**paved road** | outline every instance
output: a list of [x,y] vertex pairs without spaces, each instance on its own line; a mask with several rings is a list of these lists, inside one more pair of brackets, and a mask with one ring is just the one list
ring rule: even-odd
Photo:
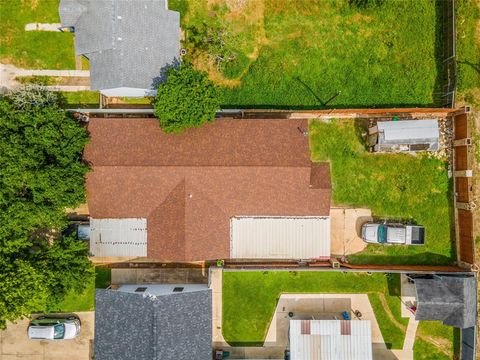
[[80,317],[82,329],[79,337],[73,340],[50,341],[44,340],[30,340],[27,336],[27,330],[29,319],[20,320],[15,324],[9,323],[5,331],[0,331],[0,360],[16,360],[20,359],[27,360],[90,360],[93,348],[92,344],[94,333],[94,312],[80,312],[76,314]]

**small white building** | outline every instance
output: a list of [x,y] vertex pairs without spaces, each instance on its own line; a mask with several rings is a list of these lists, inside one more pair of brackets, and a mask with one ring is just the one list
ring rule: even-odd
[[439,147],[439,128],[437,119],[427,119],[425,120],[412,120],[390,121],[380,121],[374,126],[369,129],[369,133],[378,137],[373,148],[375,152],[405,152],[428,151],[437,151]]
[[289,336],[290,344],[290,352],[291,360],[372,360],[372,354],[371,322],[367,320],[290,320]]

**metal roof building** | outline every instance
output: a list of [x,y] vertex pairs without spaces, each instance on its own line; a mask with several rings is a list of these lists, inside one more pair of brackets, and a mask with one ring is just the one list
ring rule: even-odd
[[306,259],[315,258],[330,259],[330,217],[233,217],[231,220],[231,258],[238,258],[263,259],[267,258],[282,259]]
[[372,354],[371,322],[367,320],[290,320],[289,338],[290,342],[290,352],[291,360],[372,360]]
[[439,144],[439,128],[437,119],[429,119],[427,120],[413,120],[391,121],[380,121],[377,123],[378,131],[378,142],[374,149],[377,151],[387,151],[391,150],[398,151],[417,151],[421,150],[434,151],[438,150]]
[[90,61],[91,90],[100,90],[105,96],[135,96],[140,97],[153,94],[152,85],[160,75],[161,69],[179,57],[180,49],[180,16],[178,12],[168,10],[167,0],[60,0],[59,11],[62,26],[74,29],[75,35],[75,50],[77,55],[85,55]]

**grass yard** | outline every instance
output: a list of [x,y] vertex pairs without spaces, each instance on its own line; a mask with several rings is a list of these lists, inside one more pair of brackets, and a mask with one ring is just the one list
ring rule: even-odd
[[[391,348],[402,348],[406,322],[400,316],[399,281],[399,275],[387,276],[381,273],[376,273],[369,276],[364,274],[333,272],[297,272],[293,271],[237,272],[223,272],[223,335],[228,342],[233,345],[257,345],[262,344],[265,337],[279,297],[281,293],[368,293],[375,313],[381,324],[382,335]],[[393,324],[394,321],[404,326],[403,331]]]
[[458,91],[458,101],[468,103],[472,105],[480,106],[480,7],[480,3],[476,0],[456,0],[457,34],[457,41],[456,46],[457,52],[458,74],[458,81],[457,85]]
[[417,330],[417,335],[414,346],[414,358],[420,360],[447,360],[455,358],[455,355],[458,355],[460,348],[460,330],[452,327],[443,325],[441,322],[435,321],[421,321]]
[[97,91],[78,91],[74,92],[61,92],[60,94],[62,98],[62,102],[66,108],[98,108],[100,100],[100,93]]
[[27,23],[59,23],[58,6],[59,0],[5,0],[0,3],[0,61],[24,68],[47,69],[75,69],[75,57],[72,33],[33,31],[26,32],[24,28]]
[[[222,87],[224,107],[355,107],[416,105],[431,106],[437,78],[436,41],[440,28],[436,21],[436,2],[428,0],[385,1],[382,6],[361,9],[351,5],[348,0],[308,0],[300,1],[276,0],[227,1],[170,0],[169,8],[181,11],[181,23],[187,37],[183,45],[196,66],[209,72],[211,78]],[[338,94],[332,101],[327,101]]]
[[426,226],[426,246],[399,246],[369,245],[365,251],[348,257],[350,263],[387,264],[419,264],[442,265],[451,264],[454,259],[454,245],[451,234],[452,229],[450,205],[451,183],[448,178],[445,162],[427,155],[389,154],[371,154],[365,148],[360,134],[363,130],[359,122],[335,120],[329,123],[314,121],[310,124],[310,147],[313,161],[330,161],[333,192],[333,203],[338,204],[371,208],[374,216],[411,221]]
[[78,293],[71,291],[61,303],[54,309],[49,309],[50,311],[69,312],[90,311],[94,309],[95,288],[106,288],[110,285],[111,275],[111,271],[109,268],[97,267],[95,269],[95,277],[83,293]]

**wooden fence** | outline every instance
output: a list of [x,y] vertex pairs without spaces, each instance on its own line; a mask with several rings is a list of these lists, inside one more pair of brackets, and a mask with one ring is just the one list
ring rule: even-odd
[[453,144],[453,157],[455,220],[455,226],[458,264],[471,269],[475,264],[474,224],[474,219],[473,212],[475,208],[473,186],[473,162],[472,145],[468,123],[468,111],[465,109],[461,109],[452,114],[453,129],[454,133]]

